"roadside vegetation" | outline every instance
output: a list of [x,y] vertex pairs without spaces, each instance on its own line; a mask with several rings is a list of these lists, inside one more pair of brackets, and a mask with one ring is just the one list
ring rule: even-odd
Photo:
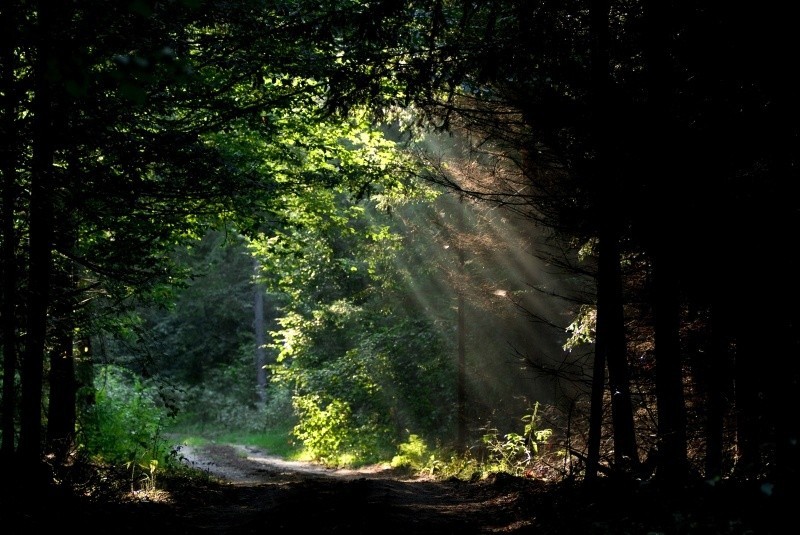
[[[74,454],[76,463],[87,463],[101,470],[109,470],[128,479],[132,492],[150,494],[158,490],[158,482],[161,477],[205,477],[200,473],[194,475],[180,456],[180,446],[202,446],[208,443],[251,445],[284,459],[320,463],[329,467],[350,468],[376,464],[444,479],[454,477],[472,481],[496,473],[545,479],[558,474],[558,467],[548,466],[557,456],[543,455],[553,430],[537,428],[538,405],[528,414],[521,418],[519,432],[500,436],[496,429],[488,430],[468,453],[460,454],[451,449],[432,447],[419,435],[409,435],[407,441],[399,444],[393,454],[366,453],[359,456],[344,449],[336,458],[336,462],[327,462],[300,440],[297,428],[284,421],[282,426],[264,427],[256,432],[244,425],[238,429],[233,425],[214,427],[188,426],[163,406],[158,388],[132,375],[129,371],[112,366],[103,367],[96,379],[95,397],[89,408],[79,416],[79,444]],[[258,417],[258,412],[245,415],[248,419]]]

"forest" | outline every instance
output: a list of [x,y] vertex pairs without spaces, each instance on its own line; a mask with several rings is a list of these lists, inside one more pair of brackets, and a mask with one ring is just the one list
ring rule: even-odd
[[254,442],[280,455],[336,468],[381,464],[444,479],[478,480],[491,473],[590,490],[632,485],[679,495],[690,487],[741,489],[777,514],[798,500],[800,337],[792,235],[799,227],[797,46],[789,10],[773,1],[754,6],[699,0],[129,0],[4,0],[0,6],[1,295],[0,510],[19,499],[37,501],[87,467],[119,470],[139,492],[182,470],[176,445],[189,441]]

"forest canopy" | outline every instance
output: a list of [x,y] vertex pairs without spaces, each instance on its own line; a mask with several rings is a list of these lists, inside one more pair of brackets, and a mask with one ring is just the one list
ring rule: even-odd
[[[282,431],[316,460],[333,465],[387,461],[415,450],[417,469],[445,456],[467,471],[488,459],[507,470],[549,478],[618,477],[680,485],[691,479],[757,481],[770,496],[787,496],[797,490],[798,424],[798,367],[797,291],[790,262],[766,256],[789,247],[797,221],[797,83],[790,70],[796,47],[784,10],[683,1],[418,0],[408,1],[139,0],[131,2],[6,0],[0,7],[0,127],[2,158],[2,385],[0,458],[36,484],[48,480],[47,468],[83,454],[121,463],[157,457],[166,429]],[[137,428],[130,445],[114,432]]]

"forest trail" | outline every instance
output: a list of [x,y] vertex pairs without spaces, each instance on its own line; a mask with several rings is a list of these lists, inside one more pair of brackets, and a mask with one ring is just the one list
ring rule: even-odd
[[385,479],[390,478],[408,481],[418,481],[434,479],[423,475],[404,476],[387,465],[371,465],[357,469],[329,468],[317,463],[298,461],[289,461],[252,446],[237,444],[212,444],[199,447],[180,445],[176,447],[178,458],[185,464],[234,485],[251,485],[273,483],[277,478],[292,479],[308,476],[314,476],[352,479],[364,477]]
[[195,448],[182,447],[181,454],[186,462],[221,482],[204,496],[192,492],[187,503],[199,501],[203,507],[190,506],[182,515],[181,526],[192,526],[193,533],[287,533],[408,535],[505,533],[546,535],[577,534],[745,534],[773,533],[771,515],[753,496],[738,489],[713,489],[705,485],[669,497],[646,485],[606,482],[592,491],[581,485],[548,482],[500,473],[469,482],[457,479],[438,480],[428,475],[410,475],[382,466],[370,466],[355,470],[332,469],[311,463],[286,461],[252,447],[228,444],[210,444]]
[[[0,504],[0,525],[3,535],[24,535],[52,531],[54,521],[60,530],[77,530],[81,535],[163,533],[171,535],[297,533],[365,535],[463,535],[494,534],[579,535],[640,534],[763,534],[782,533],[771,505],[746,489],[702,484],[666,495],[650,485],[604,481],[592,490],[581,484],[547,482],[500,473],[470,481],[452,478],[440,480],[375,466],[354,470],[337,470],[310,463],[286,461],[251,447],[229,444],[208,444],[198,447],[179,446],[178,457],[201,476],[160,478],[153,493],[130,492],[134,482],[124,475],[94,477],[91,486],[82,481],[68,494],[38,495],[30,501],[13,494]],[[104,491],[92,494],[83,491],[91,487]]]
[[542,483],[506,476],[495,477],[479,482],[466,482],[458,480],[438,481],[424,475],[411,475],[378,465],[355,469],[330,469],[314,463],[287,461],[252,447],[232,444],[208,444],[198,447],[181,446],[178,451],[182,462],[211,476],[213,492],[208,493],[204,507],[185,509],[181,524],[187,532],[220,533],[293,532],[372,534],[527,533],[534,520],[529,515],[528,498],[535,489],[543,490]]

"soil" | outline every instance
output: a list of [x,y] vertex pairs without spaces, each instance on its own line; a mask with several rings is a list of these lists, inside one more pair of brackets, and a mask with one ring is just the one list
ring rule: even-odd
[[740,534],[781,533],[770,501],[752,488],[701,485],[666,494],[644,483],[604,481],[590,490],[584,485],[564,481],[556,483],[498,473],[469,482],[457,479],[438,480],[426,475],[408,474],[377,465],[356,470],[336,470],[309,463],[288,462],[249,447],[226,444],[211,444],[196,448],[181,447],[177,453],[193,475],[156,481],[155,490],[131,489],[131,478],[111,473],[88,473],[83,482],[74,479],[60,491],[21,502],[12,497],[0,504],[0,531],[7,535],[36,533],[58,529],[82,533],[259,534],[291,533],[338,534],[570,534]]

